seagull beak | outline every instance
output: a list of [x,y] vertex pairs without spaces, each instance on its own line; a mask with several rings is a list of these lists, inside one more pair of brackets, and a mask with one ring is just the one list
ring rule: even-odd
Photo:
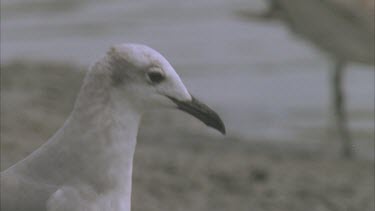
[[188,101],[181,101],[169,96],[167,97],[174,102],[180,110],[184,111],[190,114],[200,120],[208,126],[218,130],[219,131],[223,134],[225,134],[226,133],[225,126],[218,114],[206,105],[198,100],[192,96],[192,100]]

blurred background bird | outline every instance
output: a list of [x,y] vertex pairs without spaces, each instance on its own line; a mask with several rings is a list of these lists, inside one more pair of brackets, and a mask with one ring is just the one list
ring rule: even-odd
[[238,13],[242,16],[249,18],[255,18],[263,20],[281,20],[296,34],[314,44],[332,58],[333,64],[331,70],[331,98],[333,111],[335,122],[339,137],[342,143],[341,155],[346,158],[353,157],[353,152],[352,139],[348,122],[344,85],[344,72],[348,63],[360,63],[374,67],[375,57],[374,51],[375,45],[375,0],[268,0],[268,9],[262,13],[257,13],[242,10]]

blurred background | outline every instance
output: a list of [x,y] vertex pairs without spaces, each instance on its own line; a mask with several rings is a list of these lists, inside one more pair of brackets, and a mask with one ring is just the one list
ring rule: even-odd
[[[1,0],[1,170],[5,169],[34,150],[59,128],[71,110],[83,76],[88,67],[106,52],[110,45],[124,42],[143,43],[161,52],[172,64],[192,93],[212,106],[222,116],[229,134],[223,137],[184,114],[169,111],[147,115],[142,126],[135,162],[133,210],[289,210],[374,210],[374,103],[375,89],[373,37],[374,23],[374,0],[327,0],[323,1],[305,0],[301,2],[276,0],[271,1],[253,0],[214,1],[202,0],[185,1],[151,0],[89,0]],[[336,128],[332,106],[331,75],[337,60],[344,60],[346,73],[343,82],[354,159],[342,160],[340,154],[341,142]],[[328,5],[313,5],[317,2],[326,2]],[[319,25],[325,26],[318,32]]]

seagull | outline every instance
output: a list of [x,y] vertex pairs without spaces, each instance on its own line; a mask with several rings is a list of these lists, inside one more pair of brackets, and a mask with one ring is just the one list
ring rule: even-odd
[[348,120],[347,107],[344,86],[344,76],[346,68],[349,63],[357,63],[366,65],[371,67],[375,67],[375,26],[374,22],[375,18],[375,0],[323,0],[319,1],[315,0],[268,0],[269,8],[262,13],[257,13],[240,10],[238,15],[251,19],[255,18],[259,20],[283,20],[293,32],[314,44],[320,49],[328,54],[334,62],[330,77],[331,101],[336,126],[336,130],[342,143],[341,150],[341,156],[344,158],[353,158],[355,155],[353,149],[353,142]]
[[138,129],[142,116],[149,111],[165,108],[179,109],[188,113],[200,120],[205,124],[225,134],[225,127],[218,114],[190,94],[171,65],[160,53],[145,45],[125,43],[113,46],[101,59],[92,66],[86,75],[74,106],[73,110],[61,128],[43,145],[24,159],[1,173],[1,211],[131,211],[132,170],[133,159],[136,146]]

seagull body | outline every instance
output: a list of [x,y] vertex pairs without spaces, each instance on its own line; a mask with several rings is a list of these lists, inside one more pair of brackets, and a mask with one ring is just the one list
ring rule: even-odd
[[239,11],[242,16],[250,18],[256,18],[266,20],[279,19],[285,22],[292,31],[314,44],[319,48],[330,55],[334,60],[330,81],[332,96],[331,100],[336,128],[340,139],[342,143],[341,150],[341,156],[345,158],[350,158],[354,156],[353,143],[348,120],[346,98],[344,88],[344,77],[345,69],[348,63],[359,63],[371,66],[375,66],[375,0],[274,0],[269,0],[269,9],[262,14],[254,14],[253,12]]
[[132,168],[139,124],[143,114],[148,111],[161,108],[177,108],[191,114],[206,124],[225,133],[224,125],[216,113],[190,95],[173,68],[164,57],[154,50],[146,46],[134,44],[121,44],[111,48],[107,54],[92,67],[86,76],[72,112],[62,127],[43,145],[23,160],[1,173],[1,211],[131,211]]

